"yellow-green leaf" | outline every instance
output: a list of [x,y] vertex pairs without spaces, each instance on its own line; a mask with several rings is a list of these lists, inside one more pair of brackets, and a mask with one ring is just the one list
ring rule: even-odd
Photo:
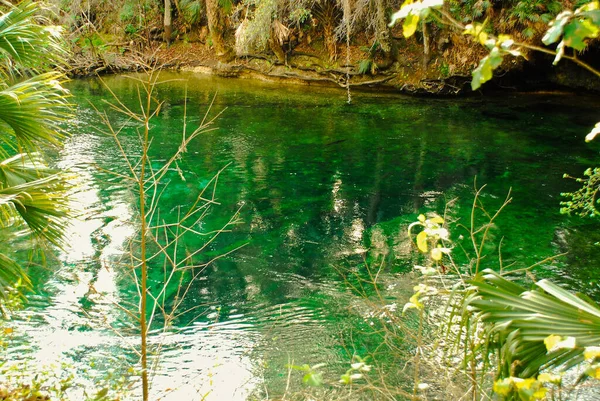
[[420,19],[419,15],[412,14],[408,14],[405,19],[403,25],[403,35],[406,39],[407,38],[411,36],[415,33]]
[[544,343],[546,347],[547,350],[549,351],[555,348],[557,344],[561,342],[561,336],[555,335],[550,335],[544,339]]
[[428,250],[427,239],[427,233],[424,231],[422,231],[417,235],[416,240],[418,249],[425,254]]
[[545,399],[546,395],[548,391],[548,388],[541,386],[533,393],[533,399],[537,400],[541,400]]
[[530,389],[534,386],[537,381],[537,380],[533,378],[529,378],[527,379],[519,380],[515,380],[514,383],[517,389],[521,390],[522,389]]
[[581,20],[575,19],[565,26],[563,34],[565,45],[580,51],[584,50],[586,46],[585,40],[589,38],[594,38],[598,37],[600,29],[590,21],[585,19]]
[[576,347],[576,339],[573,337],[562,337],[554,335],[551,335],[544,340],[546,347],[549,352],[559,349],[572,349]]
[[441,225],[444,224],[444,219],[442,217],[438,216],[431,218],[430,221],[432,223]]
[[600,8],[600,2],[596,1],[591,1],[593,2],[588,3],[576,10],[576,13],[591,11],[596,10]]
[[585,374],[591,377],[596,379],[600,379],[600,367],[597,365],[592,365],[586,369]]
[[562,380],[562,376],[556,374],[548,373],[543,373],[538,376],[537,380],[542,383],[546,383],[559,384]]
[[590,359],[595,358],[600,356],[600,347],[594,346],[590,346],[592,347],[586,347],[584,351],[584,358],[586,359]]
[[493,389],[494,392],[500,395],[506,396],[509,395],[512,389],[512,385],[513,383],[512,378],[508,378],[500,380],[494,382]]

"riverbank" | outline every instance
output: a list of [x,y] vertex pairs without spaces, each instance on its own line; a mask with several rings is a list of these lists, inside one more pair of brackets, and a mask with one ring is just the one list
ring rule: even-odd
[[[73,77],[80,77],[138,71],[149,65],[156,65],[167,69],[205,74],[228,78],[245,78],[290,84],[335,87],[346,90],[348,85],[352,90],[381,91],[430,96],[458,96],[473,93],[470,86],[471,72],[476,66],[479,54],[472,53],[462,58],[465,62],[460,68],[449,62],[441,55],[434,55],[424,68],[422,49],[418,48],[403,52],[395,61],[373,60],[375,65],[369,73],[359,73],[362,51],[358,46],[350,47],[350,56],[346,56],[346,49],[341,47],[337,62],[327,61],[327,57],[311,48],[295,50],[289,53],[283,63],[273,56],[261,54],[251,54],[220,61],[215,55],[213,49],[204,43],[177,42],[169,47],[157,43],[154,50],[135,48],[133,44],[123,44],[93,56],[80,54],[75,56],[68,74]],[[582,90],[600,94],[600,83],[590,77],[588,72],[566,62],[555,67],[541,56],[530,58],[530,63],[525,63],[523,59],[509,60],[491,82],[481,89],[487,91],[529,91]]]
[[[168,47],[162,45],[151,51],[122,48],[92,57],[80,55],[76,56],[68,75],[74,77],[82,77],[100,74],[130,72],[141,70],[148,65],[156,65],[162,68],[206,74],[229,78],[248,78],[274,82],[284,82],[291,84],[337,87],[346,89],[348,85],[353,89],[386,91],[413,94],[432,95],[458,95],[470,91],[470,76],[465,73],[444,77],[434,73],[438,63],[434,61],[428,68],[432,71],[424,72],[417,55],[403,57],[404,61],[388,62],[388,66],[381,62],[371,73],[363,74],[357,72],[355,67],[360,61],[359,49],[351,48],[350,64],[339,66],[323,60],[320,54],[300,51],[293,51],[283,63],[264,55],[255,54],[236,57],[226,61],[219,60],[214,54],[213,50],[201,43],[189,43],[181,42]],[[340,55],[339,60],[346,59],[345,49]]]

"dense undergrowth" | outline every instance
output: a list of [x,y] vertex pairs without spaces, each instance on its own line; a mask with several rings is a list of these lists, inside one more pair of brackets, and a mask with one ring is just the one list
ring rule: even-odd
[[[400,27],[388,25],[392,12],[400,8],[402,1],[392,0],[363,1],[357,0],[306,0],[290,2],[275,0],[218,1],[214,0],[145,1],[123,0],[108,2],[96,0],[69,2],[50,0],[49,5],[55,22],[64,26],[72,51],[71,74],[78,75],[137,69],[147,60],[159,58],[161,63],[175,66],[188,65],[213,65],[216,60],[269,72],[274,65],[284,65],[295,70],[350,74],[355,77],[372,75],[393,80],[396,87],[416,84],[427,89],[427,80],[467,76],[486,53],[443,19],[427,18],[415,26],[416,35],[404,36]],[[485,21],[486,31],[507,33],[520,42],[539,45],[547,24],[563,9],[572,7],[571,2],[562,1],[512,0],[498,2],[453,0],[446,3],[444,9],[448,16],[463,24]],[[523,69],[523,58],[504,61],[500,69],[506,71]]]

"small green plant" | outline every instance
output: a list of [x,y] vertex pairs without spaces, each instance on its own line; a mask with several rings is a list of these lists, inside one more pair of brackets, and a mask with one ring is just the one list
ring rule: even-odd
[[366,360],[356,355],[355,355],[352,362],[350,367],[344,374],[340,376],[340,383],[347,385],[349,385],[353,383],[357,380],[364,378],[364,372],[371,372],[371,365],[366,364]]
[[126,35],[135,35],[139,32],[140,28],[136,26],[130,23],[126,25],[124,31]]
[[287,365],[287,368],[298,371],[304,373],[302,380],[302,382],[309,386],[318,387],[323,385],[323,373],[319,370],[327,364],[324,363],[321,363],[311,366],[307,364],[301,365]]
[[560,202],[561,206],[560,212],[564,214],[576,214],[585,217],[594,217],[600,214],[597,206],[600,202],[600,198],[598,198],[598,193],[600,189],[600,168],[588,168],[583,174],[585,178],[578,178],[565,174],[563,178],[570,178],[583,185],[577,190],[573,192],[569,192],[561,193],[561,196],[569,199]]
[[359,62],[358,70],[359,74],[374,74],[378,71],[378,67],[375,61],[375,58],[380,51],[381,53],[381,48],[380,43],[376,41],[369,47],[361,47],[361,49],[365,54],[366,57]]
[[444,61],[443,60],[439,67],[440,69],[440,75],[442,78],[446,78],[450,76],[450,68],[448,63]]

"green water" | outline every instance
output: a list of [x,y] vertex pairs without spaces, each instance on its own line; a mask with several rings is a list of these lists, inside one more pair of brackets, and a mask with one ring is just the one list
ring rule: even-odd
[[[212,114],[223,111],[216,123],[217,130],[205,133],[189,146],[186,158],[177,164],[185,180],[175,170],[169,173],[170,185],[162,197],[165,214],[173,213],[176,205],[189,205],[217,171],[225,167],[218,181],[217,196],[220,205],[208,216],[205,229],[218,225],[241,207],[241,223],[209,245],[207,260],[220,252],[245,244],[241,249],[211,264],[194,284],[184,306],[207,305],[177,319],[175,331],[155,336],[164,342],[162,368],[155,381],[155,391],[182,387],[168,399],[187,399],[182,394],[210,392],[208,400],[236,400],[268,390],[271,397],[281,396],[286,386],[286,363],[329,363],[331,371],[343,373],[352,354],[368,352],[369,341],[357,335],[342,343],[348,332],[361,333],[361,319],[350,308],[355,299],[348,290],[340,271],[364,269],[364,262],[384,259],[386,275],[401,282],[414,261],[403,230],[419,213],[442,212],[448,200],[457,199],[448,214],[463,224],[471,208],[475,176],[479,185],[487,184],[482,199],[490,210],[499,206],[511,187],[514,200],[502,214],[493,233],[497,241],[503,236],[503,262],[520,269],[561,251],[572,254],[536,268],[537,275],[553,277],[570,287],[600,298],[596,269],[600,261],[594,243],[600,240],[597,222],[559,215],[559,193],[577,188],[577,184],[562,178],[564,173],[578,175],[598,161],[598,145],[584,143],[583,138],[596,121],[600,100],[576,95],[505,95],[501,97],[458,99],[421,99],[381,93],[354,93],[352,106],[345,103],[345,93],[334,89],[289,86],[189,75],[165,74],[163,78],[178,78],[160,87],[157,96],[165,101],[160,116],[153,121],[153,141],[150,154],[157,163],[169,157],[179,144],[186,93],[189,127],[198,123],[216,93]],[[70,245],[48,269],[35,272],[36,293],[18,325],[19,341],[28,344],[18,356],[46,361],[65,359],[78,365],[95,365],[88,373],[92,378],[135,358],[124,343],[137,340],[125,314],[111,304],[131,301],[134,291],[124,275],[111,264],[126,251],[126,242],[134,233],[134,192],[103,168],[126,173],[126,167],[112,139],[98,132],[99,120],[90,103],[100,108],[109,95],[98,80],[77,80],[69,83],[79,110],[69,128],[74,134],[56,159],[56,163],[79,174],[77,198],[83,214],[70,230]],[[135,82],[122,76],[104,78],[106,83],[130,108],[138,101]],[[129,154],[139,154],[132,122],[121,136]],[[97,321],[104,320],[123,329],[123,340]],[[106,297],[91,302],[90,285]],[[115,125],[127,122],[121,115],[108,114]],[[497,258],[490,258],[484,264],[497,267]],[[457,242],[460,229],[454,228]]]

